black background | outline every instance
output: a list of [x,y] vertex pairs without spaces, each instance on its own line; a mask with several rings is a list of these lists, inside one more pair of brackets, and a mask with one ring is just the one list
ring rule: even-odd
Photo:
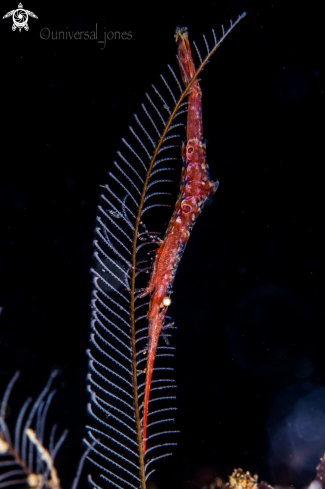
[[[29,20],[29,32],[11,32],[12,19],[0,20],[1,66],[0,259],[0,377],[2,391],[16,369],[22,372],[12,397],[10,423],[27,394],[35,395],[44,385],[52,368],[58,365],[62,374],[56,382],[58,391],[50,419],[71,430],[57,463],[63,487],[68,487],[82,450],[83,426],[87,423],[85,381],[87,367],[86,354],[90,317],[92,242],[100,188],[135,112],[139,112],[146,91],[175,59],[176,49],[173,37],[176,25],[188,26],[191,37],[200,43],[204,33],[212,43],[211,28],[218,33],[245,10],[248,14],[216,53],[202,75],[204,133],[212,178],[220,180],[220,187],[195,226],[176,277],[171,312],[177,324],[176,350],[179,444],[172,458],[162,461],[153,479],[158,488],[202,488],[219,475],[225,478],[236,466],[255,473],[270,483],[304,488],[313,478],[319,457],[325,450],[325,366],[323,345],[325,245],[323,145],[324,137],[324,27],[319,3],[283,0],[253,2],[246,0],[175,2],[134,1],[130,2],[91,1],[87,4],[25,1],[24,6],[39,17]],[[98,39],[109,31],[132,32],[132,40],[108,40],[105,47],[96,41],[40,39],[40,29],[93,31],[97,23]],[[1,16],[17,7],[14,0],[1,2]]]

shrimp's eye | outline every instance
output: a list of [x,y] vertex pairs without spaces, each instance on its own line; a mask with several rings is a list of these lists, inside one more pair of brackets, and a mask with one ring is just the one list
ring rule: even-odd
[[169,306],[171,303],[171,299],[168,297],[164,297],[163,301],[162,301],[164,306]]
[[188,155],[189,154],[193,153],[193,147],[189,147],[187,150]]

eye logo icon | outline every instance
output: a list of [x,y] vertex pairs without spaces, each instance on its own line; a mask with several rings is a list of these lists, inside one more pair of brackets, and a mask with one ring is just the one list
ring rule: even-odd
[[13,21],[12,30],[14,31],[18,28],[20,32],[23,27],[27,32],[29,30],[28,21],[29,16],[38,19],[38,17],[32,12],[23,8],[23,6],[20,2],[16,10],[8,11],[3,17],[4,19],[9,17],[12,16]]

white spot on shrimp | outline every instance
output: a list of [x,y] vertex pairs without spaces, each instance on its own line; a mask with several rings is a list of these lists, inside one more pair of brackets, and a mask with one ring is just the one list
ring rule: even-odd
[[169,306],[171,303],[171,299],[168,297],[164,297],[163,301],[162,301],[164,306]]

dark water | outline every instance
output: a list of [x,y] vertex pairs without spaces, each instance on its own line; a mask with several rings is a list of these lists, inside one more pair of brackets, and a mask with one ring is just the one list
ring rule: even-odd
[[[173,457],[162,461],[154,478],[157,487],[199,488],[209,485],[218,474],[225,479],[235,466],[251,471],[270,483],[304,488],[314,477],[316,465],[325,449],[325,367],[323,338],[324,318],[325,223],[324,214],[324,29],[319,4],[289,1],[203,1],[198,4],[144,1],[116,3],[95,1],[85,6],[54,2],[23,4],[39,17],[29,20],[29,32],[11,32],[12,18],[0,20],[1,70],[0,279],[0,379],[2,390],[17,368],[22,372],[9,406],[14,415],[27,395],[36,395],[45,383],[52,368],[59,365],[58,391],[49,420],[71,430],[57,463],[63,486],[68,487],[82,449],[81,442],[87,417],[85,383],[90,314],[92,247],[96,210],[101,187],[136,111],[150,87],[175,59],[174,29],[185,24],[194,38],[200,42],[202,33],[212,42],[211,28],[221,35],[220,27],[246,10],[248,14],[221,47],[202,74],[204,132],[212,177],[220,181],[220,187],[195,226],[175,280],[171,313],[176,322],[177,427],[182,431]],[[97,30],[97,40],[55,39],[55,32]],[[105,33],[131,33],[123,39],[102,40]],[[1,17],[16,6],[10,1],[1,6]],[[40,30],[49,29],[51,39],[41,39]]]

